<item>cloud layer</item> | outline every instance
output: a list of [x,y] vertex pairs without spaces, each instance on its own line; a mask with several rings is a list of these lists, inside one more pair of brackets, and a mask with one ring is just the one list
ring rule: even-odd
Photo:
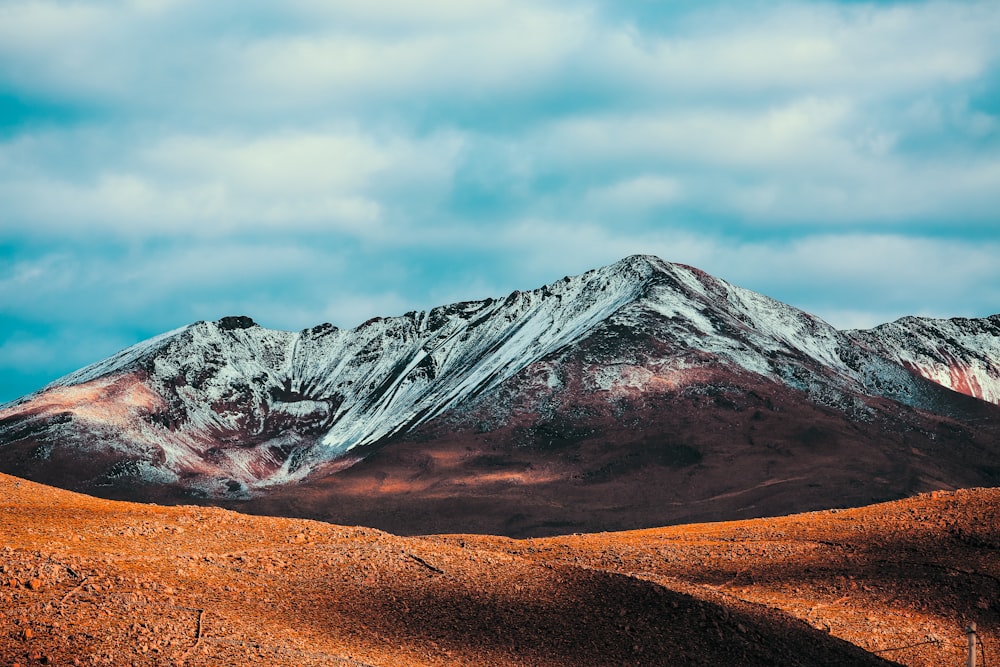
[[1000,100],[1000,7],[994,2],[611,3],[436,0],[428,3],[295,1],[276,5],[178,0],[79,1],[0,1],[0,394],[6,401],[136,340],[194,320],[245,312],[267,326],[295,329],[327,320],[349,327],[369,317],[531,287],[641,251],[690,264],[816,313],[839,326],[868,326],[906,314],[987,315],[1000,309]]

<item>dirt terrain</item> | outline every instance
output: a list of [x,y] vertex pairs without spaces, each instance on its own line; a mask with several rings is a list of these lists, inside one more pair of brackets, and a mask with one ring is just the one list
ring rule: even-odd
[[977,621],[989,660],[997,659],[1000,604],[1000,490],[972,490],[933,494],[871,507],[758,520],[527,540],[465,535],[398,537],[368,528],[336,526],[313,521],[249,516],[214,508],[146,505],[100,500],[0,474],[0,665],[515,665],[879,665],[963,665],[964,624]]

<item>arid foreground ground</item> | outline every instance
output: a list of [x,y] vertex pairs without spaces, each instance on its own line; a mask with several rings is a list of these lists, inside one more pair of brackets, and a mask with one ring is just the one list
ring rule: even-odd
[[0,474],[0,665],[540,665],[869,665],[897,663],[930,666],[964,664],[964,624],[977,621],[990,662],[1000,657],[1000,490],[972,490],[930,495],[861,509],[813,513],[784,518],[521,541],[469,535],[402,538],[366,528],[349,528],[302,520],[252,517],[212,508],[151,506],[92,499]]

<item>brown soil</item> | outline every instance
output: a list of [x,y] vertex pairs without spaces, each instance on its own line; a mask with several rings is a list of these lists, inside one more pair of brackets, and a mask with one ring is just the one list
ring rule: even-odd
[[814,513],[783,518],[529,540],[467,535],[401,538],[371,529],[343,527],[305,520],[253,517],[213,508],[143,505],[94,499],[0,474],[0,664],[165,665],[719,665],[888,665],[870,651],[907,665],[962,664],[965,622],[976,620],[991,660],[1000,640],[997,624],[1000,607],[1000,489],[940,493],[856,510]]

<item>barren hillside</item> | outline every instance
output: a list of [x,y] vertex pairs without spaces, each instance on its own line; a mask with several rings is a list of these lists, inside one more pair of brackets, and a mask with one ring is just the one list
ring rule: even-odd
[[870,652],[924,642],[937,642],[881,654],[907,665],[961,664],[964,622],[977,620],[987,649],[995,647],[1000,565],[997,512],[1000,490],[970,490],[847,511],[815,513],[786,518],[522,541],[480,536],[397,537],[367,528],[349,528],[302,520],[253,517],[213,508],[142,505],[95,499],[0,475],[0,581],[0,664],[373,665],[636,665],[732,664],[873,665],[884,662]]

